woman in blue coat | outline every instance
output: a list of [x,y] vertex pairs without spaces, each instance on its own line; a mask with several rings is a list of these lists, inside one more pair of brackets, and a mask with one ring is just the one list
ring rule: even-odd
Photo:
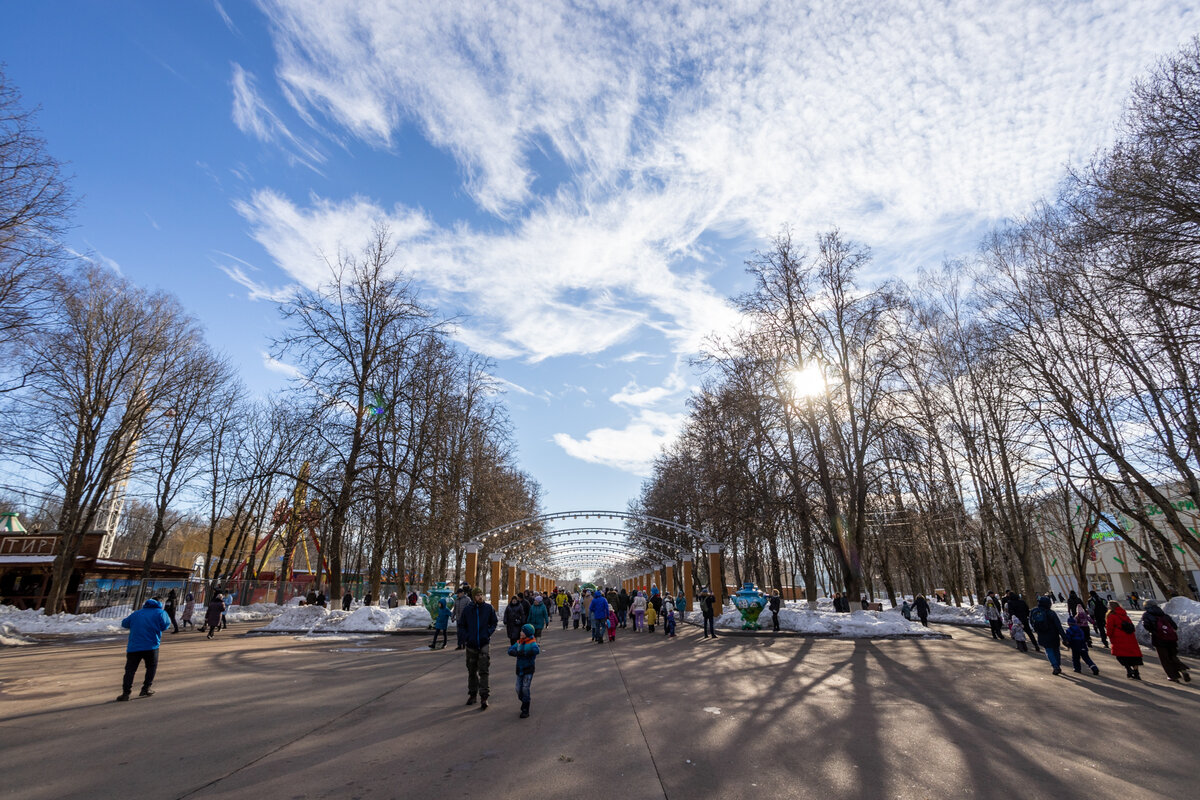
[[545,626],[549,620],[549,610],[541,595],[535,595],[534,601],[530,608],[526,622],[534,627],[534,638],[539,639]]

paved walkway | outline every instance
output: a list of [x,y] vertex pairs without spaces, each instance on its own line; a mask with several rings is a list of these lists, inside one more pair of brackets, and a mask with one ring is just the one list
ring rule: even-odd
[[1119,797],[1127,799],[1192,796],[1199,780],[1193,746],[1200,736],[1200,684],[1169,685],[1155,662],[1147,662],[1144,683],[1130,682],[1106,651],[1096,653],[1103,675],[1052,677],[1045,659],[993,643],[985,631],[949,627],[953,641],[859,641],[783,638],[701,640],[698,628],[682,626],[679,638],[621,632],[615,645],[592,645],[584,632],[549,630],[533,685],[533,717],[519,720],[511,658],[495,647],[491,708],[465,707],[465,674],[460,651],[426,651],[424,637],[400,636],[344,641],[232,635],[251,626],[234,626],[212,642],[194,634],[167,635],[154,697],[117,705],[124,644],[116,641],[6,649],[0,655],[0,786],[13,798],[453,798],[806,798]]

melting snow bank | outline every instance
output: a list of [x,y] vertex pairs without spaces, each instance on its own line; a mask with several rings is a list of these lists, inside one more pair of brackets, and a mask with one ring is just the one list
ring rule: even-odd
[[[100,634],[126,634],[120,623],[130,612],[130,606],[115,606],[104,609],[94,614],[59,614],[47,616],[37,609],[17,609],[13,606],[0,604],[0,644],[15,644],[7,639],[18,639],[23,635],[90,636]],[[233,606],[225,613],[228,622],[247,622],[273,619],[281,614],[285,607],[274,604],[259,603],[246,606]],[[204,620],[205,608],[198,604],[193,615],[193,621],[198,625]],[[22,643],[32,643],[27,639]]]
[[[961,607],[930,601],[930,609],[928,621],[932,623],[971,626],[977,626],[988,627],[983,605],[962,606]],[[900,608],[887,608],[882,613],[889,616],[895,615],[903,619]],[[913,621],[919,625],[915,609],[912,613]]]
[[430,613],[422,606],[402,606],[392,609],[377,606],[361,607],[352,612],[334,611],[316,606],[302,606],[288,608],[256,632],[271,633],[336,634],[352,633],[381,634],[404,630],[427,630],[431,624]]
[[[808,635],[848,639],[869,638],[946,638],[946,634],[933,631],[917,622],[910,622],[898,614],[858,610],[847,614],[820,609],[813,611],[801,605],[786,605],[779,612],[780,629]],[[741,630],[743,622],[740,612],[728,606],[716,621],[716,628],[726,630]],[[771,619],[770,611],[764,611],[758,622],[770,631]],[[702,626],[701,612],[692,612],[686,615],[687,621]]]
[[[1185,597],[1177,596],[1162,604],[1163,610],[1174,619],[1178,626],[1178,648],[1181,653],[1200,655],[1200,603]],[[1149,632],[1139,623],[1136,628],[1137,639],[1144,647],[1151,648],[1151,638]]]
[[59,614],[47,616],[37,609],[17,609],[13,606],[0,605],[0,625],[4,626],[7,635],[53,634],[62,635],[85,635],[126,633],[120,624],[122,618],[106,618],[90,614]]

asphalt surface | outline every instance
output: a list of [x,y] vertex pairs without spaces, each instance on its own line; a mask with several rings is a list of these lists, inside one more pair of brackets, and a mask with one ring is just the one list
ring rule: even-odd
[[1193,746],[1200,736],[1200,672],[1192,685],[1172,685],[1149,657],[1140,684],[1129,680],[1106,650],[1093,651],[1102,673],[1053,677],[1045,658],[992,641],[986,630],[943,627],[954,639],[855,641],[762,636],[703,640],[695,627],[682,625],[678,639],[620,631],[616,644],[593,645],[582,631],[548,630],[533,683],[532,717],[521,720],[513,686],[514,664],[498,641],[493,650],[491,707],[466,706],[466,678],[461,651],[427,651],[423,636],[391,636],[337,641],[241,635],[253,626],[238,624],[211,641],[194,634],[166,635],[153,697],[116,704],[124,658],[120,639],[0,649],[0,796],[16,798],[341,798],[722,798],[1150,798],[1195,796],[1200,780]]

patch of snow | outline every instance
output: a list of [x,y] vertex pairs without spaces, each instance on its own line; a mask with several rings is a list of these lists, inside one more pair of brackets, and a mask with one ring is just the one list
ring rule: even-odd
[[20,635],[12,625],[8,623],[0,623],[0,646],[20,646],[33,644],[33,641]]
[[[930,611],[928,618],[930,623],[987,627],[988,623],[984,615],[984,607],[980,605],[964,606],[960,607],[941,603],[936,601],[929,601]],[[895,615],[902,617],[900,607],[886,608],[882,613],[888,615]],[[913,621],[919,625],[919,621],[915,609],[912,613]]]
[[343,633],[380,634],[405,629],[424,630],[430,626],[431,620],[428,610],[419,606],[401,606],[394,608],[375,606],[362,606],[351,612],[333,611],[317,606],[299,606],[286,609],[260,630],[264,632],[301,632],[319,634]]
[[[887,637],[941,637],[941,634],[924,627],[918,622],[905,620],[898,612],[894,615],[887,612],[853,611],[849,614],[833,612],[831,604],[827,610],[820,607],[815,611],[809,610],[804,602],[787,604],[779,611],[780,629],[811,635],[817,635],[851,639]],[[743,622],[740,612],[727,605],[722,614],[716,621],[716,628],[727,630],[741,630]],[[770,612],[765,610],[759,618],[759,623],[769,630],[771,623]],[[691,612],[687,617],[688,621],[698,625],[703,624],[701,612]]]
[[704,712],[716,715],[721,715],[721,709],[718,707],[710,707],[712,706],[703,708]]
[[89,614],[59,614],[47,616],[37,609],[17,609],[13,606],[0,605],[0,624],[6,624],[15,634],[50,634],[83,635],[102,633],[126,633],[120,625],[121,618],[104,618]]
[[297,632],[295,631],[311,632],[319,625],[324,622],[330,613],[327,608],[314,605],[305,605],[303,606],[289,606],[269,623],[259,630],[266,631]]

